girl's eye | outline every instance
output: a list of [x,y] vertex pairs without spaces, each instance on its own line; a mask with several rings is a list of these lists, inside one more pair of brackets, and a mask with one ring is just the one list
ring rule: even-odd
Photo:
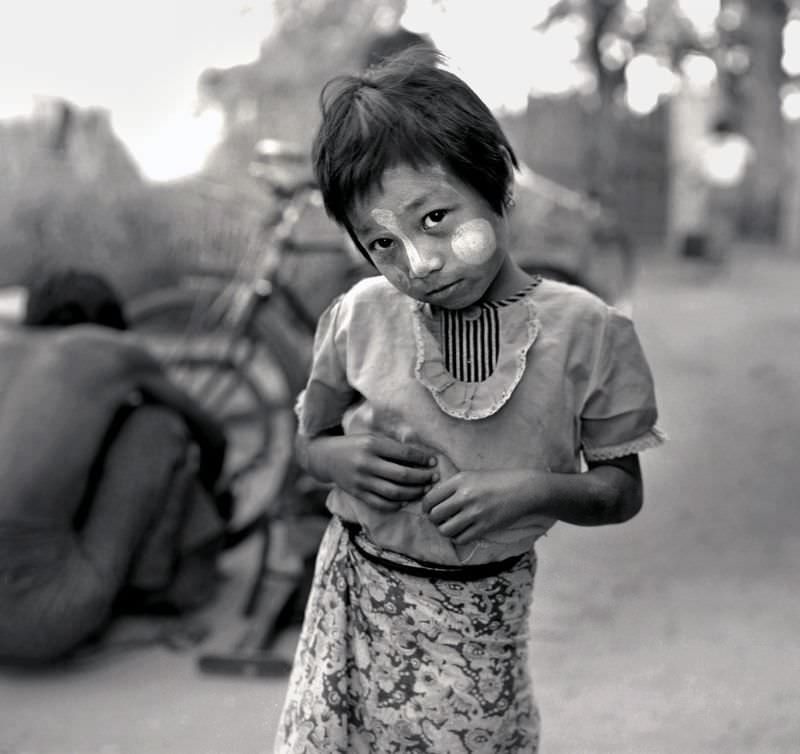
[[386,251],[392,248],[394,241],[393,239],[386,237],[376,239],[369,244],[369,251]]
[[443,209],[437,209],[427,214],[423,219],[423,226],[425,229],[429,229],[442,222],[447,214],[447,210]]

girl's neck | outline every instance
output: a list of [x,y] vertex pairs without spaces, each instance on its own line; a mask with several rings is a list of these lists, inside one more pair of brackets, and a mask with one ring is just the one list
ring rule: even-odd
[[514,259],[507,254],[493,281],[481,299],[483,301],[502,300],[519,292],[533,281],[532,277],[522,269]]

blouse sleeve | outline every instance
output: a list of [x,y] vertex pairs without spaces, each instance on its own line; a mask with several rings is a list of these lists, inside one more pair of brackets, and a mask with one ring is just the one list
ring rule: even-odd
[[663,443],[666,437],[656,425],[658,416],[652,375],[638,337],[630,319],[614,309],[610,309],[605,325],[598,356],[591,374],[589,387],[580,418],[582,452],[586,461],[602,461],[637,453]]
[[343,298],[338,296],[319,318],[314,340],[311,372],[305,388],[298,397],[295,409],[298,420],[298,432],[303,435],[313,436],[339,425],[345,412],[357,395],[347,381],[346,368],[346,332],[342,324]]

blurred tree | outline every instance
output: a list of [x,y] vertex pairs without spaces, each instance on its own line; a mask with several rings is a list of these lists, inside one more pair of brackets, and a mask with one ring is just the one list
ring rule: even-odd
[[619,119],[629,117],[630,111],[625,105],[627,84],[626,75],[627,66],[636,56],[646,53],[664,67],[675,65],[678,51],[691,47],[695,42],[693,31],[686,19],[676,12],[674,0],[651,0],[636,6],[623,0],[556,0],[539,28],[544,32],[568,18],[578,18],[582,22],[574,27],[584,30],[580,36],[582,51],[581,62],[588,67],[592,75],[593,87],[581,97],[582,105],[592,113],[593,126],[587,135],[584,156],[584,173],[587,186],[590,190],[611,185],[619,150]]
[[266,137],[291,141],[303,146],[309,145],[318,120],[318,95],[324,83],[335,74],[358,70],[362,64],[366,47],[380,30],[395,26],[405,4],[405,0],[274,0],[276,24],[270,36],[265,39],[258,59],[253,63],[223,70],[211,69],[204,72],[199,83],[201,97],[222,107],[226,117],[226,139],[209,162],[209,171],[231,175],[245,170],[252,157],[255,144]]
[[[788,8],[784,0],[747,0],[740,24],[723,37],[722,51],[728,58],[721,61],[721,69],[727,72],[728,92],[736,111],[741,114],[741,128],[754,146],[756,158],[746,186],[742,228],[749,236],[772,241],[777,239],[784,176],[784,122],[781,110],[780,89],[786,77],[781,65],[782,49],[782,32],[787,19]],[[725,7],[737,6],[732,0],[728,0]]]
[[[583,58],[593,72],[595,87],[591,94],[582,98],[584,106],[594,111],[593,128],[589,131],[585,151],[585,175],[589,187],[609,185],[619,150],[619,118],[628,117],[623,104],[631,95],[629,77],[633,61],[644,56],[667,69],[678,71],[687,53],[700,53],[714,60],[719,72],[720,111],[735,115],[739,125],[755,147],[757,158],[747,185],[743,229],[753,236],[775,239],[777,230],[783,172],[783,122],[781,112],[780,89],[785,77],[781,68],[782,31],[787,19],[789,5],[783,0],[722,0],[715,23],[703,28],[692,23],[687,13],[688,5],[672,0],[652,0],[636,3],[619,0],[555,0],[540,28],[546,30],[568,17],[580,17],[586,30],[582,36]],[[664,98],[670,93],[665,86]]]
[[[581,168],[582,188],[602,191],[614,185],[620,159],[620,139],[628,135],[630,119],[655,111],[670,98],[687,55],[700,55],[713,60],[719,72],[720,108],[736,115],[740,126],[755,147],[757,158],[746,186],[745,231],[772,239],[776,231],[781,185],[783,129],[779,91],[785,80],[780,66],[781,32],[787,16],[787,0],[721,0],[717,14],[713,3],[673,0],[545,0],[549,11],[534,31],[561,33],[572,28],[582,52],[576,64],[589,71],[589,84],[575,94],[590,125],[586,130]],[[396,27],[406,7],[406,0],[275,0],[276,23],[256,62],[223,70],[209,68],[200,79],[200,95],[225,111],[228,136],[210,161],[210,172],[225,172],[227,177],[244,174],[258,140],[267,136],[308,145],[317,122],[317,98],[321,87],[332,74],[359,69],[370,43],[379,32]],[[446,10],[456,20],[462,6],[452,0],[428,0],[434,8]]]

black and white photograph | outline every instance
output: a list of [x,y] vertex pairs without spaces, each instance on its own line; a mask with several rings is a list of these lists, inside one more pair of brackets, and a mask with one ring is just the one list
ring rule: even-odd
[[800,736],[800,0],[12,0],[0,9],[0,754],[797,754]]

